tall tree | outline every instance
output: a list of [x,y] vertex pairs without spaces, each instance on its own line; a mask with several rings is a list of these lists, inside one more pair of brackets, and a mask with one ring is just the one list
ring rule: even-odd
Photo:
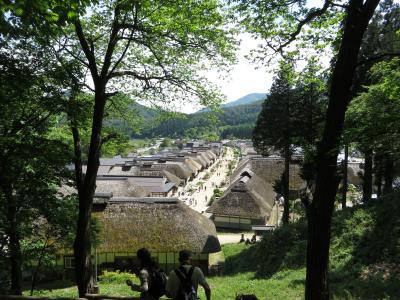
[[[399,5],[390,1],[384,1],[380,4],[379,9],[372,19],[364,36],[359,59],[360,63],[356,73],[352,89],[353,98],[366,90],[366,86],[374,83],[370,71],[371,67],[380,61],[389,59],[390,57],[400,53],[400,41],[396,33],[400,28],[400,10]],[[356,114],[357,109],[353,110],[351,104],[349,114],[346,118],[345,130],[344,135],[346,140],[350,139],[364,154],[365,160],[364,167],[364,171],[362,175],[363,183],[363,201],[367,202],[371,199],[373,188],[373,164],[374,156],[381,156],[385,154],[379,152],[385,151],[374,141],[374,128],[366,129],[370,125],[365,123],[366,120]],[[355,106],[359,105],[356,100]],[[365,111],[362,113],[366,114],[369,112]]]
[[[386,183],[384,187],[384,193],[391,192],[393,180],[393,162],[398,160],[399,146],[397,137],[399,125],[397,116],[399,112],[398,94],[397,90],[400,86],[397,82],[399,79],[399,59],[395,58],[389,61],[380,62],[374,65],[369,72],[371,85],[365,87],[367,89],[353,100],[346,116],[348,123],[355,124],[347,129],[349,135],[354,137],[357,142],[362,145],[369,145],[370,153],[369,157],[366,157],[365,168],[372,168],[372,151],[375,151],[375,168],[378,181],[378,190],[381,186],[381,181],[380,176],[383,176]],[[366,193],[365,201],[370,200],[371,188]]]
[[281,192],[284,198],[284,210],[282,218],[283,223],[289,223],[289,170],[291,155],[291,140],[292,136],[291,123],[291,112],[290,107],[293,96],[294,74],[293,65],[282,62],[281,60],[279,69],[275,78],[269,95],[263,104],[262,110],[259,115],[253,133],[253,143],[258,152],[268,156],[273,151],[282,151],[284,158],[285,164],[281,182],[282,190]]
[[320,76],[320,68],[314,58],[310,58],[309,62],[302,72],[296,75],[292,67],[281,63],[281,68],[272,86],[269,97],[265,100],[262,110],[259,115],[253,134],[253,141],[257,150],[265,155],[270,154],[272,151],[281,150],[285,159],[285,168],[278,186],[282,187],[280,192],[284,195],[285,200],[284,211],[282,219],[285,224],[289,219],[289,170],[292,148],[295,147],[301,147],[304,152],[313,152],[321,126],[323,118],[324,106],[323,88],[325,87],[324,82]]
[[[65,174],[64,166],[68,161],[67,148],[65,144],[49,138],[48,133],[54,119],[54,115],[60,113],[62,106],[60,102],[60,86],[56,79],[57,68],[52,66],[41,51],[40,47],[31,44],[27,41],[14,41],[8,45],[3,45],[0,51],[0,115],[1,119],[0,130],[0,190],[1,212],[6,218],[4,224],[4,231],[7,237],[7,252],[11,281],[11,294],[22,295],[22,267],[23,259],[21,247],[21,240],[29,234],[29,229],[34,221],[36,215],[35,211],[43,205],[42,201],[53,202],[56,198],[56,187]],[[30,55],[37,55],[38,59],[32,62]]]
[[[329,36],[329,32],[333,33],[333,40],[337,46],[332,71],[330,76],[329,99],[325,125],[320,142],[317,148],[315,165],[316,169],[315,189],[312,199],[307,205],[308,233],[306,285],[305,295],[306,299],[329,299],[328,268],[331,222],[338,183],[337,168],[337,158],[339,151],[343,127],[345,112],[351,99],[351,91],[363,36],[380,0],[350,0],[346,2],[324,1],[320,7],[304,1],[283,1],[279,2],[266,0],[261,1],[240,1],[240,11],[246,13],[243,22],[248,29],[265,40],[266,49],[273,49],[275,53],[284,53],[285,48],[295,40],[302,39],[301,46],[310,41],[318,46],[322,33],[324,38]],[[341,16],[345,16],[343,20],[335,26],[331,26],[335,19],[339,21]],[[311,30],[305,30],[306,25],[310,26]],[[330,27],[323,25],[331,22]],[[336,14],[339,10],[343,14]]]
[[[169,110],[176,99],[189,99],[200,100],[204,104],[214,104],[220,96],[197,71],[206,69],[206,65],[216,65],[222,68],[234,59],[233,41],[228,32],[222,8],[217,0],[190,1],[149,1],[105,0],[101,1],[83,2],[72,1],[63,6],[50,2],[45,13],[51,12],[51,16],[37,26],[56,28],[62,27],[62,31],[58,30],[51,38],[57,56],[81,63],[85,76],[70,74],[78,86],[93,94],[93,108],[86,174],[82,174],[82,145],[79,129],[72,123],[75,159],[75,176],[79,199],[79,211],[77,231],[74,247],[77,283],[80,297],[92,291],[93,282],[91,257],[90,223],[95,185],[102,145],[109,137],[103,135],[103,123],[107,102],[120,91],[128,92],[136,99],[150,99],[160,104],[169,105]],[[82,4],[90,4],[87,10]]]

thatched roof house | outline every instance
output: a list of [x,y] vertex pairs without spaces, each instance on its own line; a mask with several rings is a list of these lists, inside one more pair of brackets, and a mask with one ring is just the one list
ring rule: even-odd
[[[113,166],[109,165],[100,165],[98,169],[97,175],[100,176],[107,175],[109,173],[110,169]],[[83,164],[82,169],[83,174],[86,174],[87,168],[87,167],[88,166],[84,165]]]
[[[117,165],[111,168],[108,174],[111,175],[126,175],[141,176],[140,174],[155,172],[159,175],[161,173],[167,177],[169,177],[170,181],[176,183],[178,182],[177,178],[179,178],[179,184],[185,183],[193,177],[192,171],[182,162],[172,161],[168,161],[164,159],[158,158],[142,158],[127,162],[123,165]],[[168,173],[162,172],[167,171]],[[170,176],[173,175],[174,177]]]
[[199,152],[182,152],[182,154],[190,158],[200,165],[201,165],[201,170],[208,167],[209,164],[203,157]]
[[206,212],[213,214],[212,218],[218,228],[251,229],[251,225],[265,225],[269,219],[272,208],[274,204],[275,194],[271,185],[249,170],[245,170],[239,177],[221,197],[215,200]]
[[[245,170],[250,170],[266,182],[272,185],[280,178],[284,170],[284,159],[280,157],[272,157],[250,156],[246,156],[241,159],[238,165],[231,178],[232,181],[236,181],[241,175]],[[293,162],[290,165],[290,178],[289,182],[291,190],[295,191],[300,189],[303,185],[304,181],[300,176],[300,164]]]
[[139,185],[129,178],[115,177],[117,178],[111,177],[98,177],[96,180],[96,193],[111,193],[115,197],[146,197],[150,195],[150,192],[143,187]]
[[[179,266],[178,252],[183,249],[190,249],[193,253],[193,263],[207,273],[210,265],[209,254],[221,251],[215,227],[212,221],[201,214],[191,209],[176,198],[147,198],[115,197],[105,194],[98,194],[94,202],[94,211],[93,216],[99,224],[100,231],[97,237],[98,242],[94,250],[95,259],[92,261],[97,265],[99,272],[106,270],[132,271],[138,267],[138,262],[136,258],[136,251],[140,248],[145,247],[151,250],[153,256],[161,267],[167,272]],[[74,259],[72,251],[68,252],[57,260],[57,265],[64,267],[66,277],[74,276]]]
[[221,251],[214,224],[211,221],[201,214],[191,209],[176,198],[111,198],[106,208],[102,213],[95,214],[101,225],[102,230],[100,236],[101,244],[98,248],[98,252],[123,252],[125,251],[134,252],[142,247],[146,247],[155,252],[177,252],[183,249],[188,249],[196,253],[212,253]]
[[159,160],[158,162],[149,166],[148,167],[145,163],[141,168],[141,170],[147,170],[151,168],[151,169],[158,170],[165,170],[173,174],[181,179],[185,182],[190,181],[193,177],[193,175],[191,171],[185,164],[181,162],[169,161],[165,161]]
[[192,175],[192,176],[196,176],[198,173],[202,168],[200,164],[199,164],[191,158],[190,157],[186,157],[182,155],[173,155],[175,156],[170,156],[160,159],[170,162],[180,162],[184,164],[187,168],[187,169],[191,171]]

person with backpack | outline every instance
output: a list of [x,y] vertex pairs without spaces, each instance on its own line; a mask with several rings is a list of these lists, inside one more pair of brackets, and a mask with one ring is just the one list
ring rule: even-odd
[[166,287],[166,295],[171,298],[175,300],[198,300],[197,293],[198,285],[203,287],[206,295],[206,299],[209,300],[211,299],[211,290],[208,284],[205,279],[204,275],[201,269],[197,267],[192,266],[191,262],[192,254],[189,250],[183,250],[179,252],[179,257],[180,267],[170,272],[167,282]]
[[140,280],[140,285],[134,284],[129,280],[126,281],[127,285],[130,286],[133,291],[137,291],[141,293],[139,298],[142,300],[157,300],[165,294],[165,287],[167,279],[165,272],[158,267],[151,257],[151,254],[149,250],[145,248],[142,248],[137,251],[137,257],[139,261],[140,267],[138,274],[137,274]]

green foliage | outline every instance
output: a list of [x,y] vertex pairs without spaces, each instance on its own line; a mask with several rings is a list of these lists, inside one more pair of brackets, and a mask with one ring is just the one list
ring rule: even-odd
[[[141,137],[166,136],[173,138],[180,138],[184,136],[188,138],[203,138],[213,140],[219,139],[220,137],[225,138],[232,135],[238,138],[250,138],[253,127],[261,108],[261,102],[255,102],[250,104],[231,107],[223,107],[218,111],[212,112],[206,111],[188,115],[178,114],[173,115],[169,114],[167,118],[163,118],[162,122],[158,122],[157,117],[144,118],[148,125],[143,128],[141,132],[132,136]],[[151,108],[144,108],[145,111],[151,111]]]
[[[328,47],[336,42],[337,38],[341,34],[339,28],[345,14],[341,8],[330,2],[318,3],[311,1],[294,1],[290,0],[278,1],[262,0],[258,1],[230,0],[233,5],[234,12],[232,17],[240,23],[244,29],[265,42],[260,44],[257,50],[253,51],[253,56],[256,61],[269,63],[277,57],[276,53],[284,54],[285,57],[293,56],[306,59],[309,54],[312,50],[320,54],[326,54]],[[287,47],[295,42],[296,41],[295,47]]]
[[161,143],[160,146],[160,148],[165,148],[170,147],[172,146],[172,142],[171,139],[167,138],[164,138]]
[[126,280],[131,280],[132,282],[137,280],[137,276],[133,274],[124,272],[116,271],[115,272],[111,271],[104,271],[101,276],[99,274],[99,279],[101,283],[107,283],[122,284],[126,284]]
[[[400,224],[398,216],[400,212],[400,194],[396,192],[375,203],[349,208],[335,213],[332,224],[332,239],[330,255],[331,275],[332,299],[396,299],[400,286],[398,268],[400,255],[398,245],[400,238]],[[226,260],[224,275],[207,279],[213,291],[215,299],[232,299],[236,292],[249,293],[255,293],[260,299],[294,299],[301,298],[304,292],[305,271],[304,267],[305,261],[307,230],[305,219],[286,225],[265,236],[260,242],[254,245],[234,244],[222,246]],[[110,272],[109,280],[100,280],[101,293],[108,295],[132,295],[124,282],[125,274],[115,274]],[[48,288],[39,294],[49,296],[76,296],[76,289],[53,289],[51,292]],[[199,296],[204,298],[202,290]]]
[[[73,217],[68,211],[71,207],[70,199],[57,193],[58,188],[63,180],[67,180],[70,174],[65,168],[66,164],[70,162],[71,157],[67,146],[63,140],[56,139],[50,134],[51,130],[57,123],[57,117],[63,109],[65,103],[62,90],[62,80],[58,75],[60,68],[43,53],[44,49],[39,45],[16,41],[4,47],[0,53],[0,115],[1,119],[0,130],[0,230],[2,237],[0,241],[0,249],[7,249],[7,255],[1,255],[0,264],[7,266],[11,257],[22,263],[30,263],[24,260],[37,259],[40,254],[35,249],[49,245],[47,241],[51,240],[59,242],[59,246],[69,238],[68,230],[73,222],[69,217]],[[42,257],[46,264],[48,260],[48,249],[44,249]],[[14,275],[22,271],[14,268]],[[32,60],[33,55],[42,59]]]
[[299,146],[306,150],[315,145],[322,129],[326,99],[323,94],[326,88],[323,79],[320,74],[320,69],[315,58],[311,57],[308,62],[307,66],[302,71],[297,74],[294,70],[292,65],[281,62],[280,67],[274,80],[269,97],[263,104],[262,110],[259,115],[253,133],[253,142],[256,149],[262,154],[267,155],[274,151],[282,151],[286,142],[289,140],[291,145],[295,146]]
[[[330,273],[332,292],[334,298],[345,299],[350,295],[350,299],[379,299],[395,297],[400,293],[398,262],[400,255],[398,245],[400,238],[400,226],[398,215],[400,211],[399,191],[385,197],[374,203],[357,206],[336,212],[332,220],[332,234],[330,256]],[[248,272],[255,272],[255,278],[277,278],[286,272],[303,271],[305,266],[307,235],[306,219],[302,218],[298,221],[284,226],[264,236],[260,242],[253,246],[232,245],[228,248],[231,255],[226,259],[225,270],[231,276]],[[300,282],[304,283],[304,276]],[[245,248],[240,251],[240,247]]]
[[211,206],[215,199],[220,197],[224,194],[223,193],[218,187],[213,190],[213,194],[210,199],[208,203],[206,204],[209,206]]
[[279,69],[276,75],[268,98],[263,104],[262,110],[259,115],[253,133],[253,143],[258,152],[264,155],[268,155],[272,149],[279,150],[283,149],[286,144],[290,144],[290,139],[292,135],[292,131],[290,117],[294,114],[290,109],[294,98],[294,94],[292,90],[294,83],[294,78],[295,74],[292,64],[281,61],[280,64]]
[[348,128],[346,133],[351,140],[356,141],[361,145],[367,145],[373,149],[378,150],[382,153],[389,153],[396,156],[399,152],[400,148],[398,141],[399,130],[400,126],[398,117],[400,106],[400,84],[400,59],[394,59],[387,62],[381,62],[372,67],[371,72],[373,83],[367,87],[366,91],[362,93],[352,101],[346,116]]

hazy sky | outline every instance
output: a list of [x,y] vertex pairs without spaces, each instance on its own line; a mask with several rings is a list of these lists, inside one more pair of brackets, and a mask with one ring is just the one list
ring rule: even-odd
[[258,43],[250,35],[241,34],[239,38],[241,39],[241,43],[239,51],[237,52],[238,62],[234,67],[230,75],[231,79],[229,81],[223,80],[219,80],[214,72],[209,73],[209,79],[221,86],[221,90],[226,96],[228,102],[235,100],[250,93],[260,92],[267,92],[271,86],[273,74],[269,72],[264,68],[255,69],[257,66],[244,57],[249,54],[250,50],[256,48]]
[[[206,73],[206,77],[212,82],[220,86],[222,93],[226,95],[227,102],[233,101],[250,93],[264,93],[268,91],[271,85],[273,74],[268,72],[265,68],[256,69],[257,66],[244,57],[249,54],[250,50],[257,47],[257,41],[247,34],[241,34],[239,37],[242,41],[239,49],[237,53],[238,62],[233,67],[228,79],[220,79],[218,75],[218,70],[213,70]],[[199,106],[187,106],[181,109],[182,111],[188,113],[196,111],[201,107]]]

